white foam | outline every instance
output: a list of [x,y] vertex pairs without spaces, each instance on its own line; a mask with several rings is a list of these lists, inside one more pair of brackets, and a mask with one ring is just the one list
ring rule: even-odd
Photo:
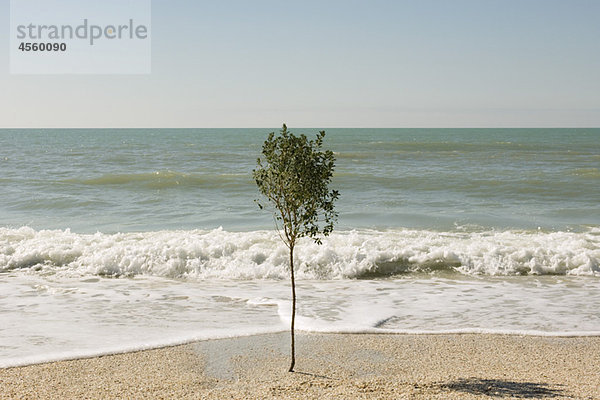
[[[176,280],[158,277],[138,276],[131,279],[111,279],[69,276],[61,273],[42,273],[22,269],[3,273],[0,282],[0,307],[2,311],[2,345],[0,349],[0,367],[110,354],[185,343],[190,341],[283,331],[289,329],[291,308],[289,280],[226,280],[222,279]],[[455,274],[443,277],[423,275],[371,280],[298,280],[296,290],[298,295],[296,329],[307,332],[338,333],[394,333],[417,334],[469,333],[519,334],[552,336],[600,336],[600,317],[597,311],[600,300],[600,278],[568,276],[524,276],[498,277]]]
[[[305,238],[297,247],[298,277],[308,279],[339,279],[386,275],[414,271],[449,270],[467,274],[496,275],[577,275],[600,276],[600,228],[591,228],[585,232],[549,232],[529,231],[439,232],[424,230],[393,230],[385,231],[363,230],[336,232],[324,240],[322,247]],[[84,275],[129,276],[144,275],[195,280],[211,278],[232,279],[287,279],[287,249],[274,231],[228,232],[221,229],[206,231],[162,231],[152,232],[84,235],[65,230],[34,230],[25,226],[18,229],[0,228],[0,271],[29,268]]]

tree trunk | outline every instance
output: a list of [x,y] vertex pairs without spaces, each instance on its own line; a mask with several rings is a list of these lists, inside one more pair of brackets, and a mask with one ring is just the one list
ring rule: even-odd
[[294,329],[295,318],[296,300],[295,286],[294,271],[294,265],[293,260],[294,262],[293,253],[294,248],[292,245],[290,248],[290,265],[291,275],[292,297],[292,305],[291,328],[291,365],[288,372],[293,372],[295,364],[295,352]]

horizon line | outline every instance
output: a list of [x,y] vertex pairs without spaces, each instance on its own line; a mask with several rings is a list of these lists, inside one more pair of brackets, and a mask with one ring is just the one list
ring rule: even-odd
[[[297,126],[291,128],[298,129],[600,129],[600,126],[508,126],[504,127],[484,126],[453,126],[443,127],[439,126],[423,127],[416,126],[414,127],[381,127],[365,126],[355,127],[333,126],[318,127],[314,126]],[[100,129],[129,129],[133,130],[146,129],[152,130],[167,129],[179,129],[183,130],[196,129],[275,129],[271,127],[264,126],[260,127],[206,127],[143,127],[111,127],[99,126],[97,127],[0,127],[0,130],[46,130],[69,129],[75,130]],[[275,128],[280,130],[280,127]]]

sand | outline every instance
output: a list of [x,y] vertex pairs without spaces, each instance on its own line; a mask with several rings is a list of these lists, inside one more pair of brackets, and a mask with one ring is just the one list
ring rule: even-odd
[[287,372],[289,360],[289,334],[281,333],[229,339],[205,341],[185,345],[139,352],[5,369],[0,369],[0,399],[96,399],[113,398],[142,399],[252,399],[275,398],[304,399],[465,399],[516,398],[541,399],[600,399],[600,337],[567,338],[473,334],[465,335],[433,335],[297,334],[297,360],[295,373]]

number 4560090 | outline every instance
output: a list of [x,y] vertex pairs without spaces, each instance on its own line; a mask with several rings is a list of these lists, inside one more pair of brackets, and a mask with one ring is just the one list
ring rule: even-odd
[[18,48],[20,50],[26,52],[32,51],[36,52],[53,51],[66,51],[66,43],[29,43],[21,42]]

